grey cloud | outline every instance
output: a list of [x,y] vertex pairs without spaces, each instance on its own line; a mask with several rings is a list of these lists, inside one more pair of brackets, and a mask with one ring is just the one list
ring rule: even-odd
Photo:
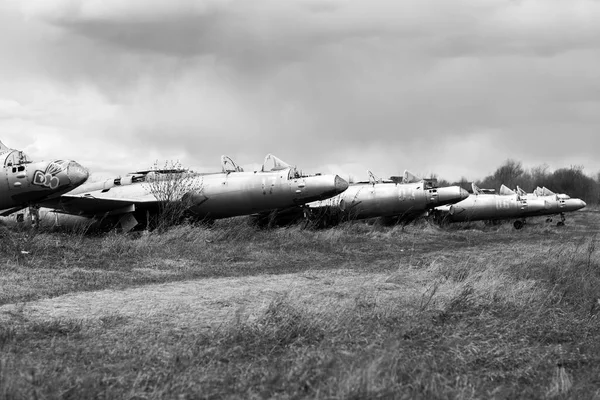
[[476,55],[483,56],[510,54],[552,55],[575,48],[598,47],[600,28],[594,22],[600,11],[598,7],[591,7],[588,15],[582,17],[569,7],[555,2],[548,6],[569,12],[546,19],[533,13],[527,2],[520,4],[500,2],[481,5],[473,2],[406,2],[400,3],[388,1],[330,3],[300,2],[280,2],[264,0],[250,3],[242,1],[213,4],[200,10],[181,6],[175,1],[169,13],[145,12],[137,16],[114,14],[85,15],[71,12],[52,16],[50,22],[84,36],[132,50],[148,51],[186,57],[198,55],[215,54],[244,61],[248,58],[272,55],[286,59],[301,57],[312,49],[328,43],[371,38],[401,42],[417,43],[425,52],[432,51],[437,55],[446,57]]
[[[178,154],[215,166],[219,153],[253,154],[252,161],[271,150],[293,163],[320,165],[336,156],[341,164],[358,162],[361,157],[370,163],[383,162],[398,169],[411,166],[391,163],[393,157],[427,165],[434,150],[438,160],[447,160],[446,148],[460,153],[460,142],[468,140],[472,151],[475,137],[489,137],[481,151],[494,153],[477,162],[500,162],[506,158],[535,154],[557,158],[563,153],[588,156],[593,146],[581,146],[581,142],[598,143],[592,133],[600,122],[594,111],[600,98],[599,46],[599,17],[596,5],[583,17],[574,11],[547,16],[537,11],[571,10],[565,3],[497,2],[414,2],[356,1],[330,2],[232,1],[196,8],[186,5],[164,13],[161,7],[154,13],[151,2],[144,12],[122,14],[109,10],[94,14],[80,10],[60,12],[44,17],[59,32],[37,49],[45,76],[61,80],[67,92],[72,85],[92,85],[123,110],[116,119],[93,131],[106,130],[106,139],[125,143],[134,157],[145,157],[148,147],[170,158]],[[566,136],[578,138],[558,145],[556,140]],[[468,164],[470,154],[460,154]],[[364,154],[367,147],[375,154]]]

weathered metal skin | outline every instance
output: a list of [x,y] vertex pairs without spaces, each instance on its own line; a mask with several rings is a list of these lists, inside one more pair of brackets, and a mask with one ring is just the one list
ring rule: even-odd
[[538,187],[534,193],[526,193],[520,188],[517,189],[521,198],[525,198],[531,202],[535,201],[543,203],[543,207],[544,208],[531,215],[538,215],[542,216],[547,215],[552,215],[563,214],[563,213],[576,211],[583,208],[587,205],[583,200],[571,197],[565,194],[557,194],[544,187],[543,189]]
[[[272,155],[268,155],[266,160],[275,161],[272,170],[264,167],[261,171],[245,172],[239,168],[227,169],[223,168],[224,172],[205,174],[186,174],[185,183],[186,190],[181,197],[172,201],[184,201],[189,215],[200,220],[211,220],[249,214],[304,204],[311,201],[329,198],[346,190],[348,183],[337,175],[302,176],[296,170]],[[93,218],[120,217],[128,213],[139,220],[144,219],[144,214],[156,212],[160,200],[151,183],[156,180],[169,179],[156,173],[147,171],[142,173],[135,173],[122,178],[95,181],[93,177],[90,182],[57,199],[41,203],[45,207],[49,207],[67,213]]]
[[215,219],[239,215],[245,215],[280,208],[304,204],[308,202],[325,199],[340,193],[348,188],[348,183],[337,175],[327,175],[300,177],[288,176],[291,171],[286,169],[275,173],[240,172],[227,174],[209,175],[200,178],[201,191],[192,195],[193,205],[189,211],[200,217],[207,217]]
[[36,202],[56,197],[71,190],[84,183],[88,177],[88,171],[75,161],[67,160],[55,160],[47,162],[31,162],[23,152],[9,148],[0,143],[0,162],[3,166],[0,175],[0,215],[7,215]]
[[317,209],[327,207],[340,214],[347,219],[360,219],[397,216],[412,213],[424,212],[437,206],[457,202],[468,197],[468,192],[457,186],[437,188],[425,188],[423,182],[411,183],[376,182],[350,185],[343,193],[328,200],[309,204],[310,209]]
[[541,211],[544,207],[543,203],[535,201],[530,201],[526,199],[520,199],[518,195],[473,194],[466,199],[449,207],[443,211],[447,212],[446,219],[451,222],[461,222],[483,220],[494,220],[526,217],[529,213]]
[[540,216],[562,214],[567,212],[571,212],[579,210],[583,208],[587,205],[583,200],[579,199],[562,199],[555,196],[549,196],[551,197],[537,199],[537,201],[543,202],[543,209],[530,213],[530,216],[534,216],[538,215]]
[[572,199],[567,196],[551,194],[545,195],[527,194],[519,189],[518,193],[503,186],[500,191],[501,194],[489,194],[483,193],[474,185],[474,193],[464,200],[451,206],[437,208],[440,220],[451,222],[462,222],[484,220],[492,220],[515,219],[514,226],[518,229],[522,228],[526,217],[553,215],[561,215],[561,220],[557,225],[563,225],[565,220],[564,213],[578,210],[585,207],[586,203],[579,199]]

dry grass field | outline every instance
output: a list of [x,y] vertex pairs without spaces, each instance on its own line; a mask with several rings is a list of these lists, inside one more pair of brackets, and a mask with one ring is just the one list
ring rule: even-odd
[[588,209],[568,216],[567,226],[560,228],[535,218],[519,232],[510,225],[459,224],[441,228],[428,222],[391,227],[353,223],[326,230],[303,230],[300,226],[258,231],[239,219],[219,221],[211,229],[181,226],[164,233],[87,236],[81,234],[23,231],[0,227],[0,399],[39,399],[286,398],[360,399],[369,398],[509,399],[518,398],[600,398],[600,257],[597,234],[600,212]]

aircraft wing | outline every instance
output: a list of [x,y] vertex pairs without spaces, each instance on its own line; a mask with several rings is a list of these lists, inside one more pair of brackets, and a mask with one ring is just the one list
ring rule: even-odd
[[[25,208],[27,208],[23,206],[18,206],[20,207],[16,207],[8,209],[0,210],[0,216],[8,216],[13,213],[16,212],[17,212]],[[1,141],[0,143],[1,145]]]
[[137,208],[146,208],[154,206],[158,203],[157,199],[152,195],[148,195],[134,198],[124,198],[109,196],[101,193],[89,193],[78,195],[72,195],[66,194],[61,196],[58,210],[66,213],[90,217],[104,215],[114,215],[136,211]]

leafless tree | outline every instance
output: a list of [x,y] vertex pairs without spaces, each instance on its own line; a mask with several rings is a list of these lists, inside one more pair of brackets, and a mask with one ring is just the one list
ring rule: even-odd
[[162,169],[158,167],[158,162],[155,162],[153,167],[150,172],[146,175],[145,184],[147,189],[158,201],[156,213],[153,217],[153,221],[152,225],[159,231],[163,231],[176,224],[183,222],[192,204],[192,194],[197,193],[202,191],[202,178],[188,169],[182,168],[180,162],[167,161]]

